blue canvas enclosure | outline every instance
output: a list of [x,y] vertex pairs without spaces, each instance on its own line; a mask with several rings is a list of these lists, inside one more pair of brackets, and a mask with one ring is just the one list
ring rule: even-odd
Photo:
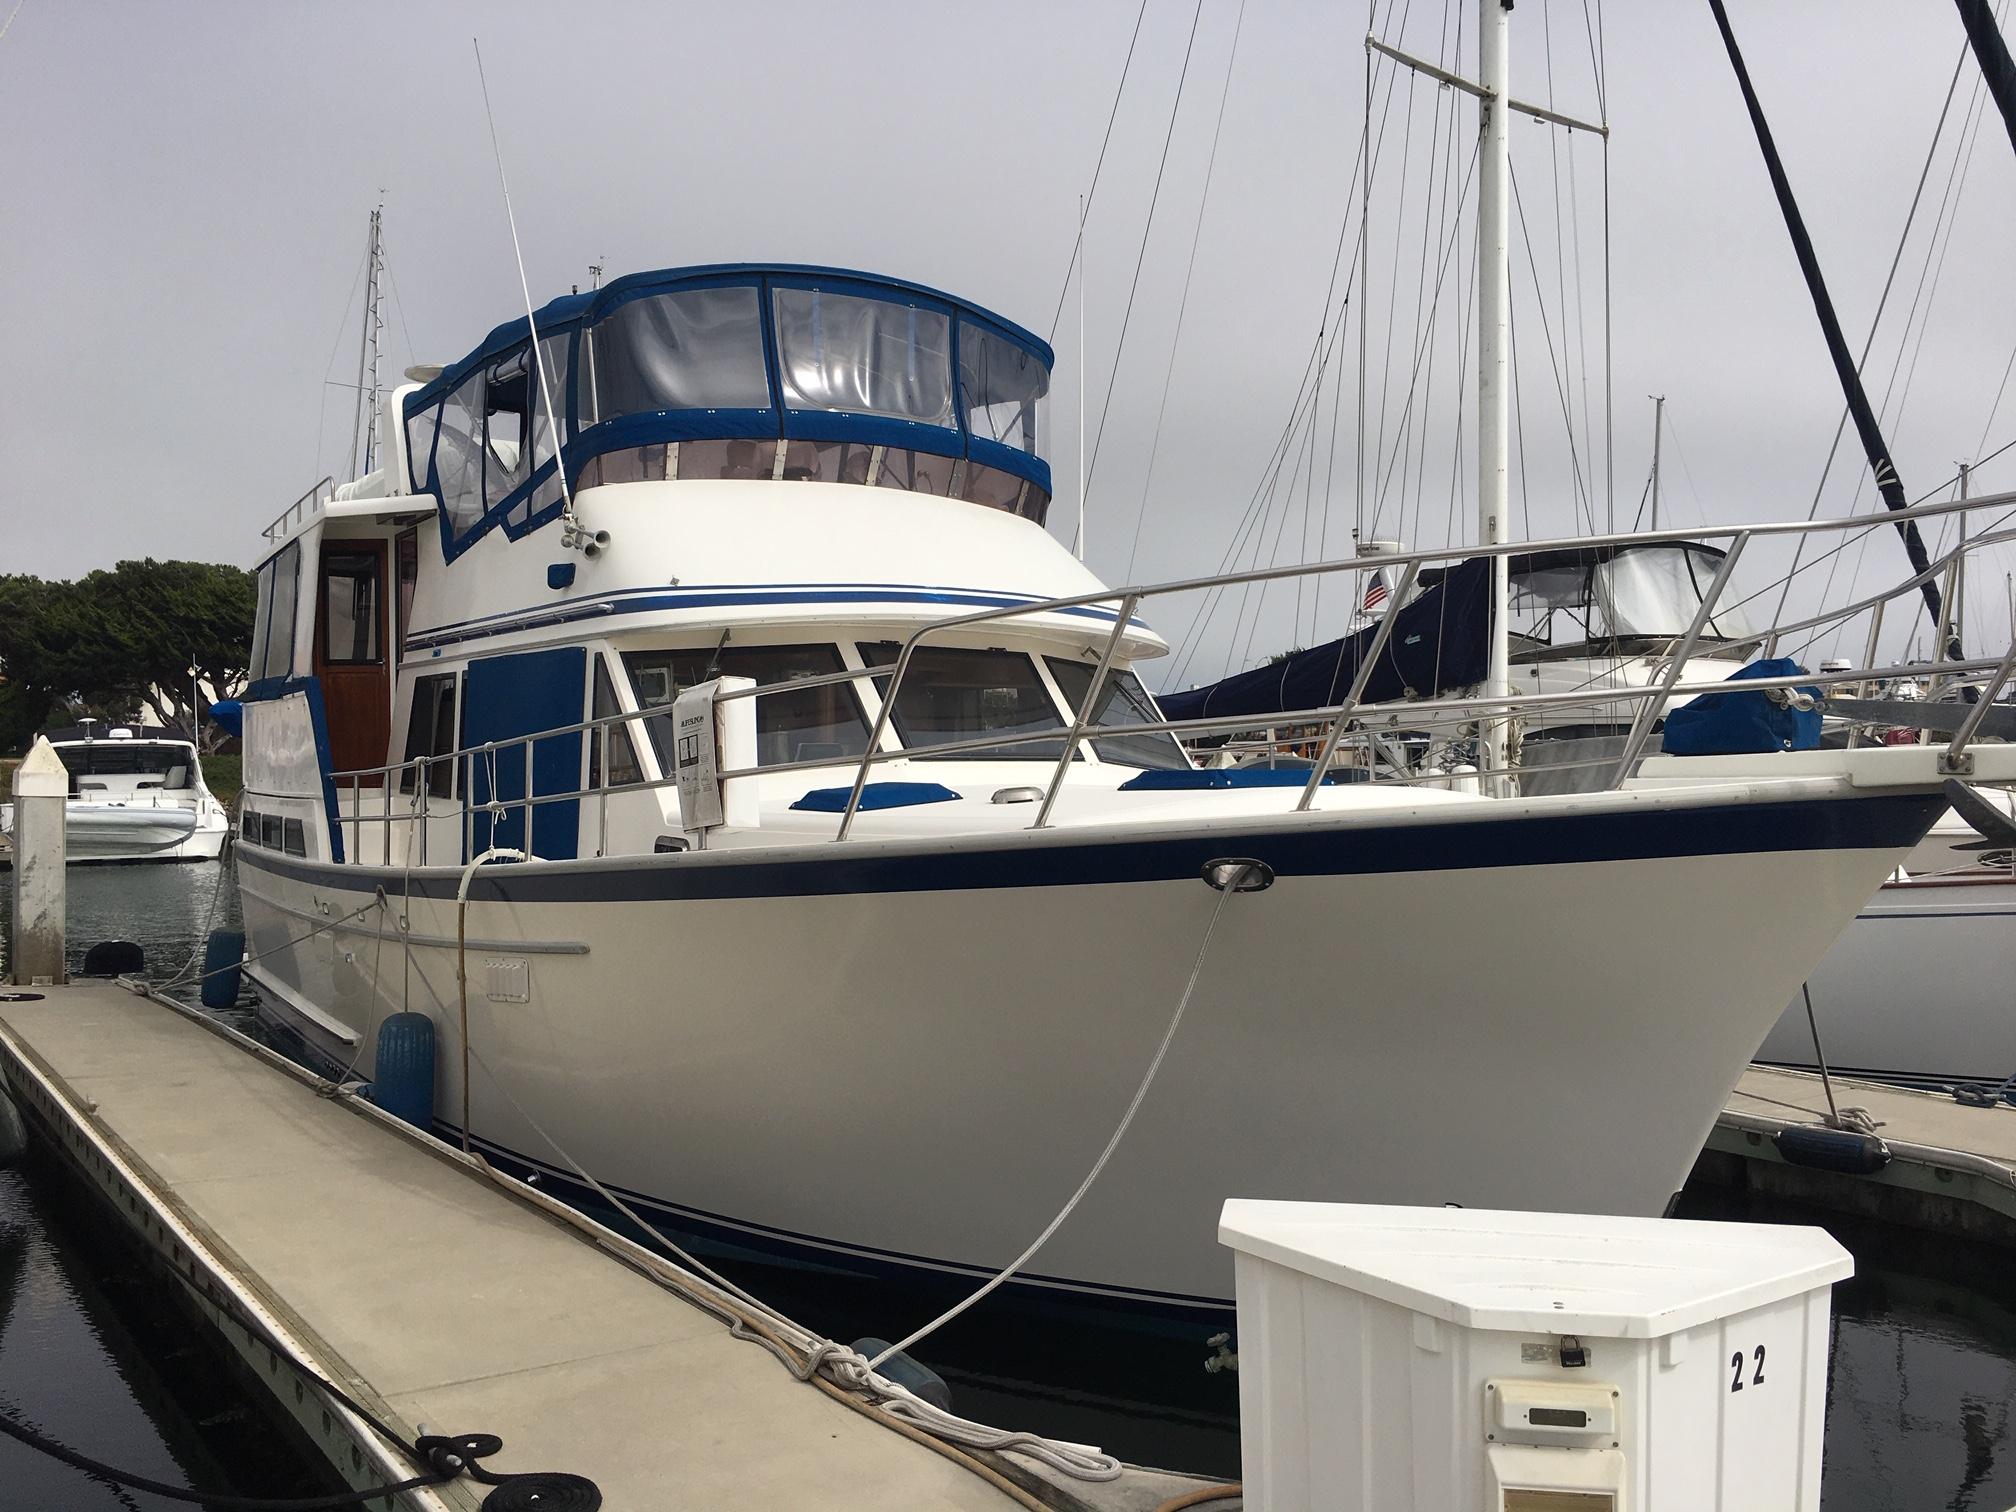
[[[578,646],[489,658],[472,662],[465,679],[464,745],[472,747],[581,723],[584,717],[586,650]],[[524,851],[527,764],[524,747],[515,745],[489,756],[470,755],[466,789],[474,809],[472,828],[473,855],[493,846]],[[582,734],[576,731],[532,741],[531,776],[533,796],[577,792],[582,782]],[[575,859],[580,825],[578,797],[534,806],[530,852],[542,859]],[[494,818],[480,810],[494,798],[506,806],[503,814]]]
[[[1669,714],[1664,725],[1663,751],[1677,756],[1742,754],[1781,750],[1812,750],[1820,746],[1822,716],[1818,707],[1802,711],[1773,701],[1770,690],[1718,692],[1700,695]],[[1799,675],[1807,671],[1791,659],[1777,658],[1750,663],[1729,677],[1728,682]],[[1823,696],[1817,686],[1806,686],[1797,690],[1821,700]]]

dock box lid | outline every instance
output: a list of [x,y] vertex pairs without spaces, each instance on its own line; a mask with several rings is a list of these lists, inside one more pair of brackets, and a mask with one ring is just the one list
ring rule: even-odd
[[1655,1339],[1826,1286],[1853,1274],[1852,1258],[1830,1235],[1818,1228],[1506,1211],[1231,1199],[1222,1210],[1219,1240],[1235,1251],[1465,1328]]

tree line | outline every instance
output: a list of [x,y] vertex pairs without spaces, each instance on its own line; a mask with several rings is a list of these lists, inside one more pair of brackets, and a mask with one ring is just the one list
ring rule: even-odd
[[249,669],[256,600],[254,575],[229,565],[148,559],[124,562],[69,582],[0,574],[0,752],[16,749],[45,727],[84,716],[129,721],[143,705],[167,726],[211,748],[220,736],[213,725],[203,729],[189,668],[219,696],[242,685]]

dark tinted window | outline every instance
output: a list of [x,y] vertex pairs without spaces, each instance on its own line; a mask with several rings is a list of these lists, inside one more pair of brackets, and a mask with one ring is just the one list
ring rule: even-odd
[[[416,679],[404,758],[409,763],[421,757],[443,755],[457,750],[456,725],[456,674],[437,674]],[[454,762],[442,761],[428,767],[428,792],[435,797],[451,797],[454,791]],[[403,792],[414,791],[414,771],[409,767],[401,772],[400,785]]]
[[286,854],[305,857],[305,834],[303,821],[296,818],[288,818],[283,821],[282,831],[283,847]]
[[[913,654],[896,695],[892,718],[904,746],[929,757],[928,747],[996,734],[1016,734],[1061,728],[1057,710],[1028,655],[1017,652],[920,646]],[[1063,748],[1062,740],[1032,740],[995,748],[955,753],[951,759],[1057,759]],[[895,643],[861,644],[861,656],[872,666],[893,664],[899,649]]]
[[[819,644],[798,646],[734,647],[629,653],[624,656],[640,708],[668,707],[682,690],[721,675],[748,677],[763,685],[789,684],[795,680],[839,672],[844,668],[836,646]],[[757,701],[759,763],[766,765],[800,761],[857,757],[865,750],[869,729],[851,684],[839,683],[761,696]],[[668,771],[669,718],[650,720],[653,743],[662,767]]]
[[[1147,768],[1188,769],[1192,764],[1173,737],[1166,734],[1138,734],[1094,740],[1094,748],[1101,761]],[[1094,727],[1160,722],[1161,716],[1132,672],[1109,672],[1101,699],[1101,707],[1090,723]],[[1075,718],[1090,688],[1094,665],[1049,657],[1046,662]]]
[[[601,754],[605,746],[609,753],[609,783],[611,787],[631,785],[643,780],[631,734],[631,722],[625,722],[589,732],[589,787],[601,787]],[[595,662],[595,677],[591,719],[602,719],[621,713],[605,660],[598,656]]]

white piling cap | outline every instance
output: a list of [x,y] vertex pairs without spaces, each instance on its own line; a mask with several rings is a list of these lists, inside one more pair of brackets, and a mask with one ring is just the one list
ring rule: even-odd
[[32,748],[14,774],[13,791],[16,798],[56,797],[66,798],[69,790],[69,776],[67,770],[46,737],[38,736]]

